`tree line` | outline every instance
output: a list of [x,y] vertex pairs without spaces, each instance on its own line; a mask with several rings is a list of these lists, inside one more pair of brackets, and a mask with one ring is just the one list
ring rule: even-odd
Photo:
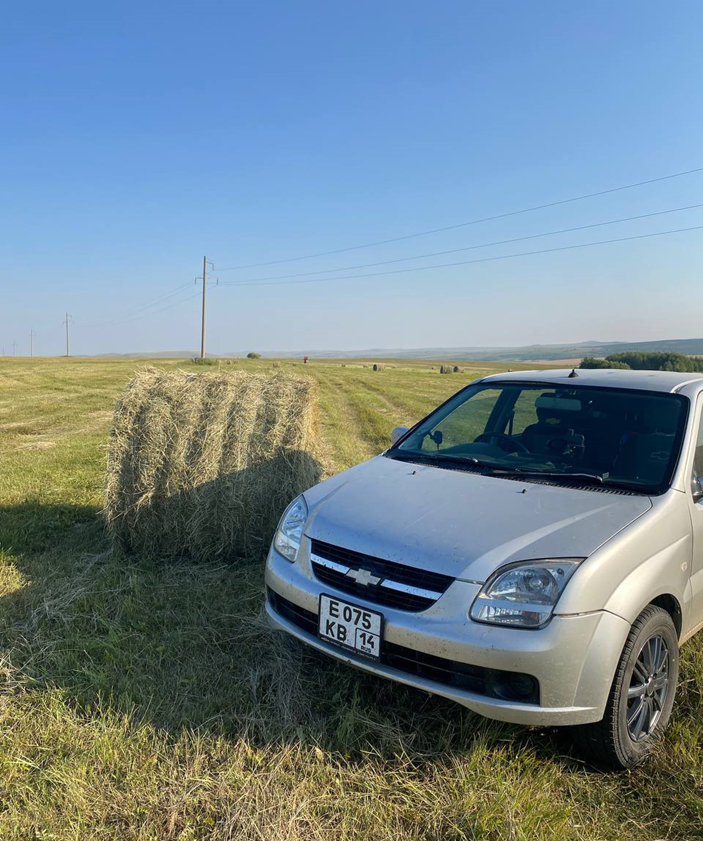
[[612,354],[602,359],[591,357],[584,357],[579,367],[583,369],[620,369],[651,370],[685,372],[703,372],[703,359],[673,352],[647,352],[626,351]]

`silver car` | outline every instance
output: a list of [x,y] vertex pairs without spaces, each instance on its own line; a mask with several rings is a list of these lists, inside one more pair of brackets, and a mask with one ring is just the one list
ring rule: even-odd
[[620,370],[557,370],[490,375],[465,387],[411,429],[395,429],[389,450],[316,486],[292,502],[281,519],[266,563],[267,611],[272,624],[319,650],[366,671],[449,698],[488,718],[530,725],[571,725],[578,744],[598,763],[626,769],[642,762],[665,730],[674,703],[679,667],[679,646],[703,626],[703,378],[691,374]]

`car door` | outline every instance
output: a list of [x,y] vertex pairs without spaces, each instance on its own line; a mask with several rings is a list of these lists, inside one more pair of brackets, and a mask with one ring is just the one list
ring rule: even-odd
[[701,487],[703,487],[703,395],[699,395],[696,405],[694,420],[697,426],[695,433],[693,453],[689,455],[691,468],[691,481],[686,489],[686,493],[691,515],[693,534],[693,549],[691,575],[691,604],[690,629],[701,626],[703,622],[703,498],[696,500],[693,491],[696,479],[700,478]]

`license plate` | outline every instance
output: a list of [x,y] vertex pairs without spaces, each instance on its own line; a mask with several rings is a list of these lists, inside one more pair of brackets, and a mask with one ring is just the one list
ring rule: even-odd
[[383,615],[377,612],[368,610],[321,593],[319,603],[319,617],[318,634],[321,639],[348,650],[375,660],[379,660],[382,633]]

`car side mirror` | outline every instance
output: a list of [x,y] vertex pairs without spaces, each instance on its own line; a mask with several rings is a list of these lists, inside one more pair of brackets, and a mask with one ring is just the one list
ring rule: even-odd
[[392,430],[391,437],[391,443],[394,444],[408,432],[409,427],[398,426]]
[[695,475],[692,478],[691,490],[694,503],[696,503],[703,499],[703,478]]

